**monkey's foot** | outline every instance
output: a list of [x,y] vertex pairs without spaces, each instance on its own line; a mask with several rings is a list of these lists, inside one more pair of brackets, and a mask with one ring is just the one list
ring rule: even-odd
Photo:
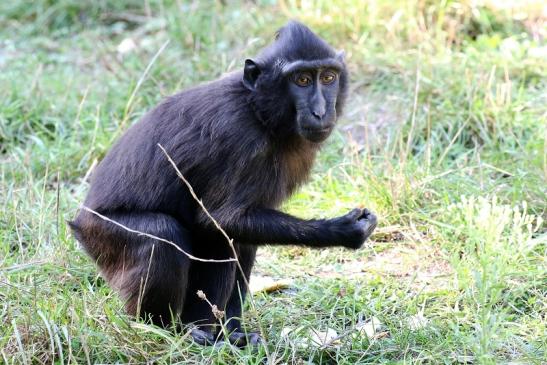
[[260,336],[258,333],[250,332],[244,333],[246,332],[233,331],[235,332],[230,333],[228,337],[228,341],[233,345],[238,347],[255,346],[259,345],[262,341]]
[[194,341],[195,342],[200,345],[205,346],[210,346],[215,344],[215,336],[214,336],[209,332],[199,329],[194,329],[190,331],[190,335]]
[[[248,346],[256,346],[262,342],[260,335],[258,333],[250,332],[246,332],[235,331],[230,333],[227,339],[230,344],[242,348]],[[221,346],[223,342],[221,337],[219,338],[211,333],[207,331],[199,329],[194,329],[190,331],[190,335],[194,341],[198,344],[202,346],[215,346],[219,345]]]

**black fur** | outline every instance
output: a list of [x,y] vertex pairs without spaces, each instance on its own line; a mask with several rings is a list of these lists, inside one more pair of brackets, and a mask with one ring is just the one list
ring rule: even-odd
[[[183,91],[166,99],[123,135],[93,172],[90,190],[84,205],[129,227],[173,241],[186,251],[199,258],[228,259],[232,254],[226,241],[199,207],[158,146],[163,146],[211,213],[235,242],[241,264],[248,280],[254,261],[257,244],[296,244],[317,247],[337,245],[359,248],[376,226],[376,218],[370,212],[357,209],[337,219],[303,220],[275,210],[308,176],[316,153],[322,144],[305,139],[298,125],[305,108],[295,106],[289,90],[290,76],[284,74],[284,67],[298,68],[301,61],[309,61],[318,66],[334,63],[340,65],[336,87],[324,101],[334,117],[341,112],[347,91],[347,73],[341,56],[302,24],[291,22],[279,31],[275,41],[254,60],[248,60],[245,71],[230,74],[218,80]],[[241,337],[241,299],[246,293],[242,278],[234,263],[208,263],[193,261],[167,244],[128,232],[82,209],[70,224],[75,235],[87,252],[97,263],[103,276],[125,298],[128,314],[151,317],[156,324],[169,325],[173,320],[202,325],[193,337],[201,343],[212,339],[212,331],[206,326],[216,323],[209,306],[196,296],[198,290],[204,291],[210,301],[226,311],[230,329],[239,344],[256,340],[257,336]]]

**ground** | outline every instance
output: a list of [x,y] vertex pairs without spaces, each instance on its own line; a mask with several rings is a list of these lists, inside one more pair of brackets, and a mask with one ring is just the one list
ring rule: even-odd
[[[547,364],[547,120],[547,83],[546,8],[542,1],[265,1],[252,2],[141,0],[90,2],[38,0],[0,3],[0,334],[0,357],[4,363],[169,363],[374,364],[381,363]],[[282,209],[302,217],[328,217],[342,214],[357,206],[371,208],[381,219],[374,235],[361,250],[266,247],[260,251],[253,279],[282,280],[278,291],[256,292],[244,311],[246,328],[264,333],[264,346],[239,350],[226,345],[208,349],[193,344],[187,333],[175,334],[123,315],[123,303],[103,281],[67,229],[66,220],[73,217],[87,190],[89,174],[117,137],[164,96],[240,68],[244,60],[270,41],[276,29],[293,17],[304,22],[346,54],[352,81],[348,105],[337,130],[320,154],[311,179]]]

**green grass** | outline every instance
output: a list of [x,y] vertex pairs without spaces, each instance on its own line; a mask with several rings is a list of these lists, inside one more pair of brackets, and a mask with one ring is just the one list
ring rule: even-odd
[[[524,1],[510,9],[494,5],[474,6],[468,1],[260,1],[256,2],[114,1],[37,0],[0,3],[0,318],[0,359],[6,363],[224,363],[358,364],[403,363],[543,364],[547,361],[547,73],[545,13],[541,1]],[[271,247],[261,250],[255,272],[273,277],[295,279],[290,290],[254,296],[255,308],[247,308],[244,318],[249,329],[263,328],[268,344],[258,349],[204,348],[192,344],[187,335],[176,335],[124,316],[122,302],[104,282],[69,232],[65,221],[73,217],[87,190],[86,173],[125,129],[166,95],[241,67],[243,60],[268,42],[274,31],[290,18],[299,18],[346,53],[353,80],[350,98],[338,132],[320,154],[312,179],[285,205],[285,210],[303,217],[334,216],[357,206],[368,206],[380,216],[380,225],[371,242],[359,251]],[[281,335],[286,327],[300,328],[301,338],[310,329],[332,329],[345,336],[326,348],[306,347]],[[374,316],[382,323],[381,334],[371,339],[355,330],[357,324]],[[123,55],[117,49],[124,39],[132,39],[136,47]],[[409,320],[419,315],[427,318],[423,326],[413,326]]]

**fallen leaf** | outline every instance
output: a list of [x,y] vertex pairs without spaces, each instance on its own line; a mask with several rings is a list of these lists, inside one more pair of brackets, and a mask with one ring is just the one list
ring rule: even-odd
[[281,332],[281,338],[289,342],[296,347],[303,348],[313,347],[318,348],[330,346],[339,346],[341,343],[338,337],[338,333],[333,329],[329,328],[325,331],[321,331],[314,329],[307,330],[303,327],[299,327],[294,329],[290,327],[284,327]]
[[466,355],[461,355],[457,356],[457,361],[460,363],[467,364],[471,364],[475,362],[475,360],[474,356]]
[[430,323],[429,319],[425,318],[422,313],[419,313],[415,315],[408,318],[407,318],[406,322],[409,329],[413,331],[421,329],[425,327]]
[[340,340],[337,340],[338,334],[334,329],[327,328],[326,332],[319,331],[312,328],[309,333],[309,337],[311,344],[315,347],[320,347],[336,345],[340,345]]
[[122,55],[126,54],[134,50],[137,46],[133,39],[131,38],[126,38],[121,41],[117,47],[117,52],[121,54]]
[[378,338],[387,336],[383,335],[381,337],[379,333],[383,327],[383,326],[379,319],[375,317],[371,317],[369,320],[362,322],[357,323],[355,327],[357,331],[357,333],[361,335],[365,335],[369,340]]
[[268,293],[283,289],[290,287],[294,282],[290,279],[286,279],[276,280],[270,277],[262,276],[252,276],[249,284],[249,289],[251,293],[256,293],[263,292]]

